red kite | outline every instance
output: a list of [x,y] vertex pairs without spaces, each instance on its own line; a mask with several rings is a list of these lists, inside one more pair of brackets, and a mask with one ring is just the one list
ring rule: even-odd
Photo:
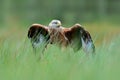
[[39,45],[44,43],[46,48],[47,44],[57,44],[61,47],[66,47],[71,46],[75,52],[76,51],[77,51],[81,49],[82,47],[83,49],[86,53],[94,53],[95,49],[95,47],[93,43],[92,39],[89,32],[84,29],[80,24],[76,24],[73,26],[69,28],[65,28],[61,26],[61,22],[58,20],[52,20],[48,26],[46,26],[39,24],[33,24],[30,28],[28,32],[28,37],[31,41],[33,48],[36,48],[37,46],[41,46]]

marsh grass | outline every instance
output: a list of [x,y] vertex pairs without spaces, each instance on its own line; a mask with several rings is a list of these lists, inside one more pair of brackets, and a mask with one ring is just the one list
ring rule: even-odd
[[90,56],[86,56],[82,50],[76,53],[74,53],[72,49],[66,49],[65,51],[61,51],[58,47],[49,45],[46,51],[45,52],[42,60],[38,60],[39,53],[38,51],[36,56],[33,51],[33,50],[29,41],[24,40],[20,43],[11,43],[11,41],[7,40],[3,42],[1,47],[0,50],[0,76],[1,80],[40,80],[38,79],[47,80],[81,80],[79,79],[86,80],[115,80],[120,79],[119,77],[120,69],[119,70],[120,64],[119,62],[120,60],[119,56],[120,58],[119,50],[120,46],[119,43],[119,39],[115,39],[108,45],[102,44],[104,45],[97,48],[96,49],[96,54],[94,57]]
[[48,45],[47,50],[46,48],[45,52],[43,56],[43,59],[39,60],[39,59],[41,48],[37,51],[37,54],[35,54],[33,50],[29,40],[26,38],[17,40],[13,38],[9,37],[1,41],[0,42],[0,80],[119,80],[120,78],[119,73],[120,75],[120,40],[120,36],[118,36],[110,41],[109,44],[105,42],[101,43],[101,45],[100,46],[96,46],[96,55],[92,56],[86,56],[84,52],[81,50],[75,53],[74,52],[71,48],[69,48],[62,50],[57,47],[54,45]]

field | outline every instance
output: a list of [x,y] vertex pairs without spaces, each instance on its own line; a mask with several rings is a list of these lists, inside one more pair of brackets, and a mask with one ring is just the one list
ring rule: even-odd
[[[66,50],[62,51],[57,47],[53,45],[49,45],[47,50],[45,52],[43,59],[39,60],[39,56],[40,52],[39,51],[36,55],[34,53],[29,40],[27,38],[27,31],[29,27],[25,28],[20,25],[18,26],[20,27],[9,27],[1,28],[0,31],[0,80],[120,80],[120,34],[120,30],[119,25],[115,25],[108,23],[95,23],[89,24],[91,23],[86,24],[85,22],[85,27],[91,34],[96,47],[96,55],[94,56],[86,56],[84,52],[81,50],[75,54],[71,48],[69,48]],[[29,25],[25,25],[23,26],[27,26]]]

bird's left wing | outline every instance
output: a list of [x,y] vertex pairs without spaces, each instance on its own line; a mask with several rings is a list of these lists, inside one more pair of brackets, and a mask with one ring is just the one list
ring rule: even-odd
[[85,30],[81,31],[82,36],[81,34],[82,47],[83,49],[86,53],[95,53],[95,47],[91,36],[89,32]]
[[82,46],[82,43],[80,37],[81,39],[81,33],[79,32],[83,29],[79,24],[75,24],[75,25],[69,28],[63,28],[64,33],[69,42],[69,43],[75,52],[79,50]]
[[85,52],[88,53],[93,50],[90,49],[93,49],[94,43],[93,45],[92,39],[89,33],[79,24],[76,24],[70,28],[63,28],[64,33],[66,37],[67,37],[69,42],[74,50],[75,51],[77,51],[82,47]]

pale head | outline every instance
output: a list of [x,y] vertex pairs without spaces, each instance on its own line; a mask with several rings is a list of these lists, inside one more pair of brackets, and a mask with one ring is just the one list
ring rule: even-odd
[[61,25],[61,21],[59,20],[53,20],[49,23],[49,27],[54,28],[59,28]]

